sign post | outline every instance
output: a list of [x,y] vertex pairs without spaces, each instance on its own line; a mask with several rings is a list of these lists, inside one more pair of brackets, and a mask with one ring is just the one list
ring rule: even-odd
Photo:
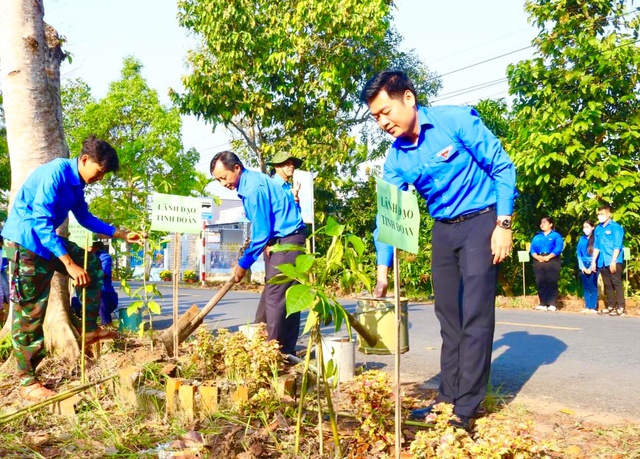
[[523,298],[526,297],[526,293],[525,272],[525,263],[529,262],[530,260],[530,256],[528,251],[518,251],[518,258],[522,265],[523,288]]
[[396,458],[400,458],[401,452],[402,435],[401,426],[401,396],[400,365],[401,324],[400,282],[398,248],[416,254],[418,251],[420,215],[416,196],[377,178],[377,194],[378,212],[377,217],[378,241],[388,244],[393,246],[395,298],[396,332],[395,375],[395,454]]
[[178,286],[181,261],[180,252],[180,233],[200,234],[202,225],[203,203],[202,199],[182,196],[154,193],[153,198],[151,225],[151,231],[165,231],[175,233],[173,283],[173,328],[174,332],[173,341],[173,356],[177,358],[178,354],[179,335],[178,318]]
[[628,298],[629,278],[629,274],[628,263],[631,258],[630,253],[630,248],[628,247],[624,247],[623,250],[623,256],[625,263],[626,280],[625,289],[625,298]]

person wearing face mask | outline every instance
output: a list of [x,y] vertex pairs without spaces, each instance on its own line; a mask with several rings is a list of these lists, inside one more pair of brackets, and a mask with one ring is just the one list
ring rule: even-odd
[[591,264],[591,270],[598,268],[603,281],[605,294],[605,307],[601,313],[613,316],[625,316],[625,300],[622,282],[624,228],[611,218],[612,208],[608,205],[602,205],[598,211],[598,224],[594,231],[594,243],[593,260]]
[[583,223],[583,230],[584,234],[578,242],[576,253],[584,292],[585,308],[581,310],[581,314],[597,314],[598,295],[597,280],[598,274],[597,269],[592,271],[591,266],[593,261],[594,243],[594,223],[588,220]]
[[562,236],[556,231],[553,218],[546,216],[541,219],[540,227],[541,232],[535,235],[531,242],[530,250],[533,260],[533,267],[538,291],[539,301],[539,305],[534,309],[539,310],[557,311],[558,283],[561,266],[560,255],[563,249],[564,243]]

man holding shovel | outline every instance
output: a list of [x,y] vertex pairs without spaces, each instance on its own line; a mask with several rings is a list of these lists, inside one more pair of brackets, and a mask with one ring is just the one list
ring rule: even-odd
[[[384,71],[370,79],[361,93],[361,100],[366,103],[379,126],[396,139],[390,149],[384,165],[383,179],[405,191],[410,183],[427,202],[430,214],[435,220],[432,237],[432,270],[435,299],[435,312],[440,324],[443,343],[441,351],[441,379],[436,403],[444,402],[454,404],[454,416],[448,423],[470,431],[477,410],[486,392],[489,375],[495,320],[495,301],[497,277],[497,265],[509,255],[512,246],[511,219],[515,194],[515,168],[497,138],[485,127],[475,110],[469,107],[418,107],[414,86],[407,75],[398,71]],[[392,247],[377,241],[377,231],[376,240],[378,271],[375,296],[386,296],[388,268],[392,260]],[[412,412],[412,417],[422,420],[431,412],[432,406]]]
[[247,218],[251,223],[251,242],[234,268],[233,275],[235,282],[240,282],[248,270],[267,246],[278,244],[294,244],[300,246],[301,251],[270,252],[266,257],[265,269],[267,282],[262,294],[261,302],[264,301],[268,338],[277,340],[282,346],[281,351],[286,354],[294,354],[300,326],[300,312],[286,316],[286,291],[294,283],[278,284],[268,284],[269,280],[279,273],[277,266],[286,263],[295,264],[296,257],[303,252],[306,236],[306,229],[299,210],[294,201],[291,193],[266,175],[245,169],[237,155],[227,150],[215,155],[210,164],[210,171],[217,181],[227,189],[236,190],[242,201]]
[[85,251],[67,239],[57,236],[56,230],[67,218],[70,210],[82,226],[94,232],[136,243],[144,239],[140,233],[120,230],[98,219],[90,213],[84,197],[85,186],[103,179],[106,173],[118,171],[119,163],[115,150],[106,142],[92,136],[84,140],[81,155],[75,159],[58,158],[37,168],[27,179],[16,195],[10,213],[2,231],[5,242],[8,258],[14,262],[14,275],[12,282],[11,294],[15,307],[12,328],[13,349],[21,385],[20,396],[31,401],[38,401],[50,396],[54,393],[37,381],[35,374],[36,368],[45,355],[43,330],[42,326],[46,310],[52,276],[56,271],[74,278],[77,287],[86,287],[86,345],[113,338],[116,333],[97,327],[102,279],[102,272],[99,260],[90,255],[87,270],[83,269]]

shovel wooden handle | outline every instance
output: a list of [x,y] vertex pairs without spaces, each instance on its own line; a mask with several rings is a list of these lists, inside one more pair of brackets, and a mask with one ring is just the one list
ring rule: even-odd
[[233,286],[235,283],[235,279],[230,279],[218,291],[214,296],[203,308],[198,315],[194,318],[193,323],[198,323],[198,326],[202,321],[208,314],[226,294]]
[[173,324],[170,328],[164,330],[160,335],[159,339],[163,344],[170,355],[174,355],[174,344],[173,339],[174,329],[177,325],[178,335],[178,344],[182,343],[189,336],[198,328],[208,314],[234,285],[235,281],[230,278],[218,291],[200,311],[196,304],[194,305],[180,317],[177,324]]

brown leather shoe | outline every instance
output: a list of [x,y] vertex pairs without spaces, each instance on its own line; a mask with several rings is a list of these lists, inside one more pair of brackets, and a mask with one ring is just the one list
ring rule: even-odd
[[22,398],[28,401],[37,402],[41,401],[54,395],[55,393],[38,382],[34,382],[36,383],[26,386],[22,386],[19,391]]

